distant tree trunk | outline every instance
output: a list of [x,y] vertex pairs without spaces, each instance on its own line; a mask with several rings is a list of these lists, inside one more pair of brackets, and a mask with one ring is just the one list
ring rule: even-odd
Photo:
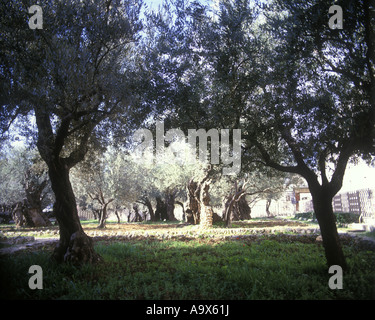
[[100,219],[99,222],[98,228],[104,228],[106,227],[107,213],[107,209],[108,205],[115,199],[110,199],[110,200],[102,205],[102,214]]
[[120,220],[120,216],[118,212],[118,206],[115,207],[115,212],[114,212],[117,218],[117,223],[118,223],[122,222]]
[[209,179],[205,179],[203,180],[201,185],[200,204],[201,211],[200,215],[201,219],[200,225],[203,227],[207,227],[208,228],[212,227],[213,223],[213,217],[214,215],[212,207],[210,204],[210,198],[209,191],[211,180]]
[[161,198],[162,197],[157,197],[155,198],[157,203],[156,206],[155,217],[156,221],[163,220],[167,220],[168,216],[167,215],[167,207],[165,203]]
[[177,220],[174,215],[174,207],[176,192],[174,191],[170,192],[166,192],[165,197],[166,210],[167,220],[172,221],[177,221]]
[[99,214],[100,209],[98,209],[92,208],[91,211],[92,212],[94,216],[94,220],[96,220],[100,218],[100,212]]
[[92,200],[94,200],[98,201],[101,206],[101,209],[99,209],[98,214],[99,221],[98,228],[105,228],[106,226],[107,212],[107,208],[110,203],[115,200],[113,198],[106,200],[105,198],[102,190],[101,187],[98,187],[97,192],[95,195],[88,194]]
[[155,221],[155,214],[150,200],[146,197],[145,202],[146,206],[148,209],[150,215],[150,219],[151,221]]
[[225,223],[226,227],[228,227],[231,225],[232,217],[232,210],[235,200],[234,200],[232,195],[229,195],[225,203],[223,216]]
[[186,219],[186,215],[183,203],[179,201],[176,201],[174,202],[182,207],[183,214],[182,217],[182,221],[185,221]]
[[244,197],[240,197],[239,201],[235,203],[235,209],[238,214],[238,219],[241,220],[247,220],[251,219],[251,214],[250,216],[251,211],[250,207],[247,201],[245,195]]
[[42,212],[40,208],[30,208],[26,199],[24,201],[17,203],[14,208],[12,212],[13,220],[15,221],[17,228],[22,226],[33,227],[43,227],[52,225],[50,221],[46,215]]
[[194,224],[199,224],[200,222],[200,206],[199,199],[200,191],[200,187],[197,182],[195,182],[192,178],[188,183],[187,187],[187,191],[189,202],[189,207],[187,211],[186,209],[187,215],[187,222]]
[[272,198],[268,198],[266,204],[266,209],[267,217],[271,217],[272,215],[270,211],[269,210],[272,200]]
[[238,197],[238,201],[235,200],[233,195],[231,195],[227,197],[227,201],[225,203],[224,216],[226,217],[225,221],[229,222],[228,221],[228,217],[227,217],[228,213],[230,215],[229,220],[232,221],[248,220],[251,219],[251,210],[249,205],[245,198],[246,197]]
[[43,214],[42,209],[42,193],[48,183],[47,178],[40,183],[36,182],[29,170],[27,170],[25,174],[25,181],[23,185],[26,195],[27,200],[24,206],[23,213],[25,217],[28,227],[40,227],[49,226],[52,224],[47,217]]
[[153,209],[152,204],[148,197],[142,197],[138,202],[146,206],[150,215],[150,220],[152,221],[156,221],[156,217]]
[[229,195],[226,200],[224,212],[223,216],[226,223],[226,227],[230,227],[231,221],[242,220],[246,220],[251,219],[251,211],[250,207],[245,199],[246,195],[251,195],[264,192],[264,190],[258,191],[252,193],[246,192],[246,183],[240,187],[237,186],[237,181],[235,181],[235,186],[234,193]]
[[41,227],[50,226],[52,225],[48,218],[40,211],[40,208],[27,208],[27,206],[26,206],[23,212],[24,215],[26,219],[28,226],[33,227]]
[[138,204],[134,203],[136,204],[133,204],[133,208],[135,213],[135,217],[133,218],[133,222],[142,222],[143,220],[143,219],[139,212],[139,208]]
[[24,207],[24,203],[22,202],[18,202],[20,203],[15,204],[13,209],[12,210],[12,217],[16,224],[16,227],[19,228],[23,226],[25,222],[24,215],[23,216]]
[[101,219],[102,215],[103,212],[102,207],[96,210],[97,214],[97,217],[98,223]]

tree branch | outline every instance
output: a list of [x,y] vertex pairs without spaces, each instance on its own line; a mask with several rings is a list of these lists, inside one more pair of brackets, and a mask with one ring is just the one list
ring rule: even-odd
[[87,152],[88,147],[87,149],[88,142],[95,125],[91,125],[86,131],[80,140],[80,142],[77,148],[71,152],[68,158],[65,158],[65,162],[68,167],[71,168],[79,162],[83,160]]
[[256,141],[252,141],[256,146],[260,152],[264,162],[260,161],[256,161],[262,163],[266,166],[268,166],[282,172],[286,172],[300,174],[300,171],[298,166],[284,166],[279,164],[271,159],[271,157],[262,144]]
[[333,193],[332,196],[333,196],[341,189],[345,172],[346,166],[349,159],[353,154],[355,150],[356,143],[355,143],[354,139],[350,139],[346,140],[341,149],[334,173],[333,174],[330,183],[329,182],[331,192]]
[[52,159],[51,157],[53,153],[54,147],[54,137],[52,128],[48,112],[42,106],[38,105],[38,106],[34,107],[35,116],[38,129],[38,137],[37,146],[41,156],[48,165]]

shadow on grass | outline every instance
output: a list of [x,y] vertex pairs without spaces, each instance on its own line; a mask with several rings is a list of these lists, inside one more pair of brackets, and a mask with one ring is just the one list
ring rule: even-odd
[[[111,242],[98,242],[95,246],[96,251],[103,257],[104,262],[96,265],[85,265],[78,268],[67,264],[58,265],[50,260],[50,251],[42,251],[20,254],[0,259],[1,299],[184,299],[226,299],[230,300],[257,299],[374,299],[374,274],[375,254],[371,252],[355,252],[350,248],[345,248],[350,268],[344,279],[344,290],[331,290],[328,286],[329,275],[325,263],[323,248],[318,244],[286,243],[269,240],[256,242],[242,241],[224,241],[213,243],[198,240],[190,241],[154,241],[149,239],[141,241]],[[28,281],[31,276],[28,272],[29,266],[36,264],[43,268],[43,290],[32,290],[28,288]]]

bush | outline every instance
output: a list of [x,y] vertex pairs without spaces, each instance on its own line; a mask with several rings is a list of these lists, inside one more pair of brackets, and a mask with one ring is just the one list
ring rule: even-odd
[[359,219],[359,215],[357,213],[345,212],[334,212],[336,219],[336,223],[340,225],[353,223],[357,223]]
[[[339,225],[354,223],[358,222],[359,216],[357,213],[347,212],[334,212],[334,214],[336,218],[336,223]],[[302,220],[300,219],[306,220],[311,219],[316,220],[316,217],[314,212],[306,212],[302,213],[296,213],[295,215],[295,219],[297,219]]]

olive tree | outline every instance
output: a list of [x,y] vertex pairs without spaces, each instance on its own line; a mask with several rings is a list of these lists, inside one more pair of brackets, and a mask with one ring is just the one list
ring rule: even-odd
[[114,137],[125,134],[127,130],[138,117],[133,114],[135,105],[132,101],[132,82],[136,77],[132,54],[138,31],[142,28],[138,17],[142,2],[136,0],[66,1],[40,1],[39,5],[43,11],[43,28],[31,30],[28,25],[29,16],[28,10],[33,1],[20,0],[7,3],[1,2],[0,10],[2,17],[0,25],[2,32],[0,43],[2,49],[0,54],[1,64],[1,125],[2,133],[7,130],[17,117],[28,114],[34,116],[37,128],[37,146],[41,156],[48,166],[49,177],[56,200],[54,210],[60,229],[60,239],[53,256],[58,261],[68,261],[80,263],[98,261],[99,257],[94,251],[91,239],[84,233],[78,217],[76,201],[69,177],[70,169],[83,160],[88,150],[103,142],[108,143],[107,138],[110,132],[118,132]]

